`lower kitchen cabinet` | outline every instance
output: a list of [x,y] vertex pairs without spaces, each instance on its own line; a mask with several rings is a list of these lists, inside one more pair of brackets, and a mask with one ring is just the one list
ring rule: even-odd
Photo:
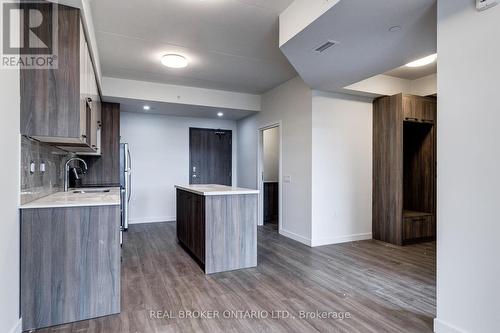
[[203,266],[205,263],[205,197],[188,192],[177,190],[177,235],[178,239]]
[[35,329],[120,313],[120,206],[93,206],[91,207],[43,208],[21,210],[21,313],[23,320],[23,330]]
[[179,242],[204,270],[205,274],[210,274],[253,267],[257,266],[257,197],[258,192],[253,190],[239,189],[240,191],[252,193],[240,193],[232,187],[219,185],[208,185],[209,189],[219,190],[217,195],[202,192],[194,193],[188,190],[184,190],[182,186],[177,186],[177,235]]

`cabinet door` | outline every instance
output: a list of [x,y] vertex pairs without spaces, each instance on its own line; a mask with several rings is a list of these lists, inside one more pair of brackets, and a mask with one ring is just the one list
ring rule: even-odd
[[87,142],[87,93],[86,95],[87,87],[87,45],[82,24],[80,23],[80,134],[83,142]]
[[430,123],[434,123],[436,120],[436,101],[434,98],[415,96],[407,95],[403,97],[403,106],[404,120],[409,121],[414,121]]
[[[20,84],[21,134],[29,136],[44,142],[81,143],[81,131],[82,127],[80,123],[83,118],[79,95],[80,85],[79,75],[81,70],[80,63],[80,40],[81,30],[79,9],[58,5],[58,27],[57,31],[58,37],[58,67],[54,69],[26,69],[20,70]],[[35,9],[44,12],[53,10],[42,3],[25,3],[26,9]],[[37,31],[44,34],[49,31]]]
[[24,330],[34,329],[110,315],[120,312],[120,208],[116,206],[104,206],[100,207],[82,207],[35,209],[23,210],[21,214],[21,310]]
[[89,91],[88,100],[91,105],[92,110],[91,119],[91,127],[90,125],[91,130],[90,143],[92,149],[97,150],[97,135],[98,125],[97,112],[98,114],[97,107],[97,102],[96,97],[94,93],[95,81],[95,77],[93,71],[90,55],[87,50],[88,58],[88,65]]
[[186,216],[187,209],[186,206],[187,200],[185,192],[177,189],[177,200],[176,204],[177,208],[176,227],[176,231],[178,240],[186,246],[186,223],[187,225]]
[[192,230],[192,240],[193,244],[192,246],[192,250],[195,256],[203,263],[205,263],[205,220],[204,209],[205,201],[203,196],[199,195],[193,195],[192,206],[192,220],[191,224]]

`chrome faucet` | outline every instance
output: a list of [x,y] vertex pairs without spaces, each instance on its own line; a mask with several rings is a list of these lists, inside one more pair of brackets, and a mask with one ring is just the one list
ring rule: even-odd
[[70,168],[69,166],[70,162],[74,161],[78,161],[82,162],[84,166],[84,170],[87,171],[88,169],[88,167],[86,163],[83,159],[75,157],[71,158],[65,163],[64,185],[64,192],[67,192],[69,188],[69,176]]

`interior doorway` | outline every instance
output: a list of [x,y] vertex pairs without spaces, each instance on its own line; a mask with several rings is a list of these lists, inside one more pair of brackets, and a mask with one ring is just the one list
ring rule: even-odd
[[263,225],[272,230],[280,232],[282,224],[282,179],[281,175],[282,163],[282,150],[281,127],[279,122],[259,129],[259,149],[258,188],[260,192],[259,197],[259,225]]

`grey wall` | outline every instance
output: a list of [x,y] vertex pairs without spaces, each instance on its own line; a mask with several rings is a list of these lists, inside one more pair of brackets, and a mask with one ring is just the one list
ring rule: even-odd
[[[63,165],[66,153],[54,147],[22,136],[21,141],[21,204],[27,203],[47,195],[57,192],[63,186]],[[36,169],[34,174],[30,174],[30,165],[31,161],[35,162]],[[40,163],[45,162],[45,173],[40,172]]]
[[257,157],[258,129],[280,121],[282,125],[282,169],[284,177],[290,176],[291,182],[283,182],[282,198],[283,204],[282,234],[305,244],[311,245],[311,153],[312,131],[312,92],[298,76],[291,80],[268,92],[262,96],[262,111],[256,115],[248,117],[238,122],[238,186],[257,189]]

